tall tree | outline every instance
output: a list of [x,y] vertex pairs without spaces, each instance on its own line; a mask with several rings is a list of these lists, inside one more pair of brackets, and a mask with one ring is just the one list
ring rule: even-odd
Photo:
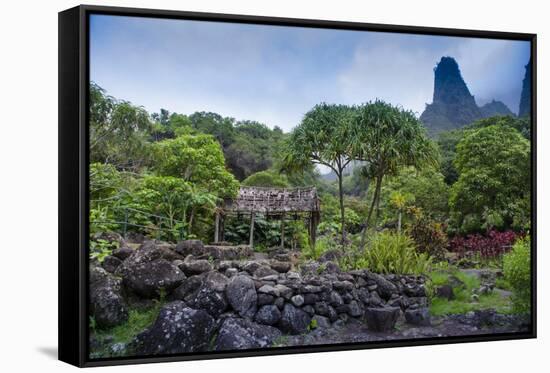
[[154,170],[160,175],[178,177],[210,193],[214,193],[218,198],[233,197],[237,194],[239,185],[233,175],[226,170],[223,153],[218,142],[210,135],[198,134],[200,135],[183,135],[173,139],[164,140],[153,144]]
[[451,188],[450,204],[453,223],[461,230],[466,232],[481,228],[489,229],[493,227],[504,228],[515,225],[521,220],[529,221],[530,171],[530,148],[529,141],[524,138],[517,129],[505,125],[493,125],[466,131],[464,136],[457,146],[457,155],[454,163],[459,173],[459,179]]
[[304,170],[312,163],[328,167],[336,174],[338,181],[339,202],[340,206],[341,236],[342,243],[345,244],[346,240],[345,211],[343,196],[343,173],[345,168],[353,159],[352,146],[350,132],[350,127],[353,119],[354,109],[344,105],[334,105],[323,103],[316,106],[306,114],[299,126],[294,129],[285,144],[285,152],[283,160],[285,170]]
[[107,95],[105,91],[96,84],[92,82],[90,86],[90,157],[92,162],[109,163],[114,165],[119,169],[137,170],[144,165],[147,159],[146,148],[146,142],[151,123],[149,115],[144,108],[135,106],[128,102],[117,100]]
[[374,209],[379,216],[379,203],[383,178],[388,175],[395,175],[402,166],[409,166],[420,167],[426,164],[436,165],[438,161],[438,151],[433,142],[427,137],[425,129],[421,123],[412,112],[379,100],[360,106],[354,120],[353,130],[350,135],[353,146],[353,157],[366,162],[366,171],[375,181],[375,188],[369,212],[365,221],[361,239],[361,248],[364,248],[366,235]]

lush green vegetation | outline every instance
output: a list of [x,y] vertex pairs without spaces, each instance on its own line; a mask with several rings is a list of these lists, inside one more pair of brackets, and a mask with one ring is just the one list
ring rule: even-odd
[[505,279],[514,292],[513,297],[514,305],[514,309],[519,312],[529,312],[531,305],[531,260],[530,239],[526,238],[515,243],[512,249],[512,251],[504,256],[504,262],[503,266]]
[[471,297],[481,285],[480,281],[477,277],[466,274],[456,269],[444,271],[435,271],[430,274],[430,286],[432,294],[436,287],[444,285],[453,285],[453,292],[454,298],[450,300],[438,297],[432,297],[430,310],[433,316],[437,316],[453,314],[462,314],[471,311],[487,309],[494,309],[501,313],[508,313],[512,312],[510,299],[502,296],[496,292],[491,292],[487,294],[481,294]]
[[[105,338],[109,338],[110,342],[92,352],[101,357],[116,356],[118,355],[112,351],[104,350],[104,347],[118,343],[123,344],[127,348],[128,344],[140,333],[153,324],[157,317],[163,304],[163,301],[157,301],[151,306],[143,309],[135,308],[130,309],[128,313],[128,321],[124,323],[108,329],[99,329],[95,327],[95,322],[92,317],[90,321],[90,329],[93,334],[95,339],[101,344]],[[120,355],[127,355],[128,351],[120,351]]]
[[378,273],[413,274],[422,274],[426,273],[430,270],[432,262],[430,257],[424,253],[418,253],[415,249],[414,241],[406,235],[398,233],[386,232],[374,233],[368,242],[366,250],[360,250],[354,255],[344,256],[341,262],[341,266],[346,269],[368,269]]
[[[234,197],[240,186],[278,187],[316,186],[320,197],[321,217],[315,246],[309,242],[307,230],[299,217],[285,223],[285,246],[302,251],[304,257],[317,259],[327,250],[338,250],[341,255],[340,264],[344,269],[364,268],[383,273],[431,273],[433,285],[442,281],[433,270],[451,264],[504,266],[506,278],[499,283],[514,291],[515,311],[526,311],[529,283],[528,241],[521,241],[502,259],[518,238],[530,234],[530,124],[528,118],[497,116],[480,120],[461,129],[440,133],[436,139],[429,138],[423,125],[412,112],[379,100],[354,106],[321,103],[311,108],[289,134],[253,120],[237,120],[208,112],[198,112],[187,115],[164,110],[150,114],[142,108],[110,96],[96,84],[91,84],[90,140],[90,206],[91,234],[113,230],[123,234],[134,232],[154,238],[175,241],[186,238],[199,238],[208,243],[214,235],[214,212],[224,199]],[[492,306],[506,311],[508,304],[494,294],[481,295],[475,305],[465,296],[477,285],[464,278],[465,286],[451,302],[435,298],[431,310],[438,314]],[[280,245],[281,222],[258,215],[255,219],[254,242],[258,251]],[[249,219],[238,216],[224,222],[224,240],[237,244],[248,243]],[[92,242],[92,255],[100,261],[114,248],[95,238]],[[319,165],[331,173],[321,176]]]

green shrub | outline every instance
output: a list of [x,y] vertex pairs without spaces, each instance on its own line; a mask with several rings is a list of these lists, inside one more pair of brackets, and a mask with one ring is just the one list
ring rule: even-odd
[[408,274],[421,274],[429,272],[432,262],[431,257],[425,253],[417,253],[412,239],[406,235],[393,233],[388,231],[377,233],[369,240],[366,250],[358,254],[351,261],[347,255],[344,259],[343,267],[359,269],[364,268],[379,273]]
[[245,180],[241,181],[243,186],[268,187],[288,188],[290,185],[285,175],[283,175],[271,170],[266,170],[255,173],[249,176]]
[[512,249],[509,253],[504,255],[503,264],[504,277],[510,285],[514,293],[512,299],[515,312],[530,312],[531,304],[531,266],[530,237],[526,238],[519,240],[513,245]]
[[427,254],[438,260],[444,259],[448,242],[448,238],[442,224],[426,217],[420,217],[410,226],[409,233],[416,245],[417,251]]
[[317,238],[315,245],[306,245],[304,253],[306,258],[316,260],[324,253],[329,250],[334,249],[340,249],[340,246],[336,242],[334,238],[329,236],[322,236]]
[[90,259],[97,259],[101,264],[106,257],[112,254],[113,250],[117,249],[119,247],[119,243],[116,241],[108,241],[104,239],[99,239],[95,240],[90,240]]

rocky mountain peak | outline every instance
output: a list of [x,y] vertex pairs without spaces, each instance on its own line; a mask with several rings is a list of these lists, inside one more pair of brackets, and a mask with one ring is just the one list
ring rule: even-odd
[[525,67],[525,75],[523,81],[522,89],[519,108],[519,112],[518,114],[520,117],[525,116],[530,116],[531,106],[531,59]]
[[433,103],[427,104],[425,110],[419,118],[426,126],[429,132],[433,135],[440,132],[459,128],[471,123],[479,119],[495,115],[514,115],[505,104],[499,101],[494,100],[481,107],[477,105],[474,97],[470,92],[466,83],[462,77],[458,63],[454,58],[443,56],[434,69],[434,84]]
[[434,69],[434,86],[433,103],[440,103],[452,105],[458,101],[459,102],[467,103],[471,105],[475,105],[475,101],[462,77],[459,67],[454,58],[450,57],[442,57],[440,61]]

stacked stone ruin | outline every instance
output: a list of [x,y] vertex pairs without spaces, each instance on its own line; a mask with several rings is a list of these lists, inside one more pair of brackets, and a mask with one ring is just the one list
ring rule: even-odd
[[90,276],[91,313],[99,327],[111,327],[125,322],[128,317],[128,309],[163,297],[166,302],[154,324],[135,338],[127,350],[139,354],[157,354],[272,347],[281,336],[302,334],[318,328],[328,328],[344,324],[354,319],[363,323],[374,332],[391,332],[398,317],[403,315],[408,323],[420,325],[429,324],[425,280],[422,276],[380,275],[367,270],[341,271],[334,261],[309,261],[298,264],[294,261],[291,253],[274,251],[268,260],[251,260],[252,251],[246,246],[219,246],[203,245],[201,241],[187,240],[175,245],[157,241],[147,241],[134,250],[124,245],[101,263],[91,263]]

